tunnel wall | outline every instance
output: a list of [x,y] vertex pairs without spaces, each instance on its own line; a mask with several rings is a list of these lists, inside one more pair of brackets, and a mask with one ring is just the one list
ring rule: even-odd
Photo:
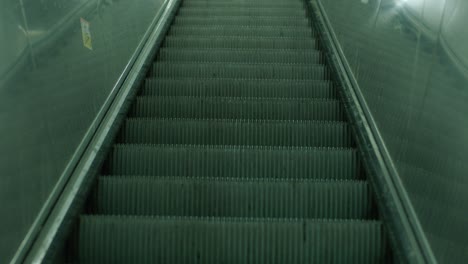
[[[72,164],[75,152],[84,139],[94,120],[109,96],[116,90],[115,86],[154,18],[165,0],[141,0],[135,1],[113,0],[0,0],[0,174],[0,198],[2,209],[0,220],[0,263],[8,263],[32,226],[42,208],[50,197],[54,188],[65,175],[66,167]],[[83,26],[87,38],[91,35],[91,42],[83,43]]]
[[324,8],[366,101],[418,217],[423,230],[439,263],[460,263],[468,258],[468,109],[468,80],[466,76],[468,61],[468,5],[468,1],[412,0],[397,1],[391,0],[320,0]]

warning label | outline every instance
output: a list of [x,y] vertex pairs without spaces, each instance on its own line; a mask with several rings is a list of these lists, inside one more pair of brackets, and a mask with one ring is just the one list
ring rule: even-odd
[[91,50],[93,49],[92,46],[92,41],[90,29],[90,23],[84,19],[80,17],[83,42],[84,47],[85,47]]

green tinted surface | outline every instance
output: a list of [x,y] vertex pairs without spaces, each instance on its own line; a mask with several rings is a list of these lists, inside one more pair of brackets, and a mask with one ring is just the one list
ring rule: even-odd
[[300,0],[281,1],[255,0],[185,0],[122,126],[92,193],[87,207],[80,217],[79,226],[70,242],[72,259],[84,263],[382,263],[392,260],[383,224],[380,220],[351,130],[323,59],[321,51],[317,48],[313,30],[304,22],[305,10]]
[[468,118],[468,47],[467,20],[468,2],[455,0],[439,1],[409,0],[405,1],[379,0],[359,1],[337,0],[320,0],[325,8],[343,50],[348,60],[399,173],[408,194],[438,261],[442,263],[462,263],[468,259],[468,161]]
[[[3,211],[0,221],[0,263],[7,263],[23,239],[58,180],[123,70],[162,3],[162,0],[127,1],[111,0],[23,0],[21,1],[0,1],[0,182],[0,202]],[[89,22],[93,49],[89,50],[83,46],[80,17]],[[32,47],[28,49],[28,40]]]

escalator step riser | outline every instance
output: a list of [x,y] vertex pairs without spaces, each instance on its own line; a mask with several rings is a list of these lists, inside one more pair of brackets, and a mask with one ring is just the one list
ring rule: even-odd
[[270,8],[272,7],[264,8],[234,7],[227,6],[223,8],[199,8],[192,7],[188,8],[184,7],[180,8],[178,12],[178,16],[252,16],[259,17],[270,16],[277,17],[300,18],[305,18],[305,9],[284,9],[280,7],[278,8]]
[[300,179],[330,179],[353,180],[362,178],[361,165],[357,151],[353,149],[282,148],[278,149],[243,147],[220,147],[186,146],[116,145],[112,150],[103,173],[115,175],[175,176],[226,178],[277,178]]
[[181,5],[185,8],[205,8],[209,9],[214,8],[218,9],[219,8],[227,8],[231,7],[236,8],[242,7],[247,8],[269,8],[267,7],[276,8],[300,10],[305,6],[299,1],[293,2],[233,2],[221,1],[217,2],[209,1],[186,1]]
[[313,39],[274,38],[248,37],[184,37],[166,36],[164,43],[164,47],[173,48],[211,49],[221,48],[238,49],[305,49],[309,51],[316,48],[316,41]]
[[129,116],[136,117],[171,118],[218,119],[247,119],[252,120],[256,119],[267,120],[300,120],[345,121],[344,111],[339,101],[335,100],[310,100],[298,99],[294,100],[276,99],[250,99],[228,98],[208,98],[186,97],[138,97],[130,111]]
[[367,183],[358,181],[282,181],[274,180],[250,181],[235,179],[218,179],[170,177],[122,177],[104,176],[99,178],[97,191],[98,193],[94,213],[99,214],[124,215],[159,215],[182,216],[249,217],[307,218],[354,219],[372,219],[372,207],[369,190]]
[[185,27],[177,26],[173,26],[169,32],[169,35],[176,36],[198,36],[202,37],[204,36],[208,37],[219,36],[237,36],[246,37],[250,36],[254,37],[289,38],[304,38],[313,37],[312,31],[306,28],[302,29],[297,29],[289,27],[282,28],[278,27],[260,27],[218,26],[213,26],[208,27],[192,26],[183,26]]
[[289,3],[287,4],[294,3],[302,3],[301,0],[286,0],[288,1],[282,0],[188,0],[190,1],[185,1],[185,3],[223,3],[227,4],[238,3],[247,3],[266,4],[264,5],[273,4],[282,4]]
[[309,22],[306,18],[300,19],[293,19],[273,17],[263,17],[239,16],[233,17],[227,16],[211,17],[187,16],[182,17],[176,17],[174,23],[175,26],[195,26],[199,25],[204,26],[210,26],[214,25],[223,26],[289,26],[297,28],[305,28],[311,30],[309,26]]
[[271,220],[255,220],[180,218],[125,217],[111,216],[81,216],[80,221],[80,263],[204,263],[208,264],[231,263],[354,263],[365,264],[384,263],[386,248],[382,224],[374,221],[323,221],[303,220],[299,221]]
[[320,65],[274,64],[237,64],[215,63],[170,63],[158,62],[153,64],[152,77],[173,78],[229,78],[252,79],[280,79],[303,80],[319,80],[328,78],[324,67]]
[[338,97],[337,91],[329,81],[301,81],[279,80],[250,80],[228,79],[206,79],[202,80],[196,79],[181,79],[179,80],[158,78],[160,79],[147,79],[144,86],[141,91],[141,95],[146,96],[184,96],[213,97],[264,98],[313,98],[334,99]]
[[225,49],[212,50],[200,49],[174,49],[164,48],[159,51],[158,57],[158,61],[165,62],[220,62],[243,63],[268,63],[311,64],[319,64],[321,61],[321,53],[313,51],[306,52],[290,50],[247,50]]
[[205,120],[183,119],[163,119],[131,118],[126,120],[122,128],[118,141],[122,143],[133,144],[184,144],[207,145],[236,145],[259,146],[293,146],[316,147],[353,147],[353,142],[350,129],[347,123],[339,122],[304,122],[282,121],[251,121],[229,120]]

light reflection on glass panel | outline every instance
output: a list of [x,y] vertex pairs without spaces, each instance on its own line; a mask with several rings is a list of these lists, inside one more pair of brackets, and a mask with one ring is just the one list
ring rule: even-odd
[[371,0],[367,1],[355,0],[321,0],[347,58],[351,66],[398,170],[437,259],[442,263],[457,263],[468,258],[468,117],[468,33],[468,2],[456,0],[447,1],[433,0]]
[[[6,263],[10,259],[33,222],[39,211],[110,92],[162,4],[164,0],[144,0],[134,1],[112,0],[5,0],[0,3],[0,74],[0,199],[3,211],[0,220],[0,263]],[[92,50],[85,47],[83,43],[80,18],[89,22],[92,41]]]

